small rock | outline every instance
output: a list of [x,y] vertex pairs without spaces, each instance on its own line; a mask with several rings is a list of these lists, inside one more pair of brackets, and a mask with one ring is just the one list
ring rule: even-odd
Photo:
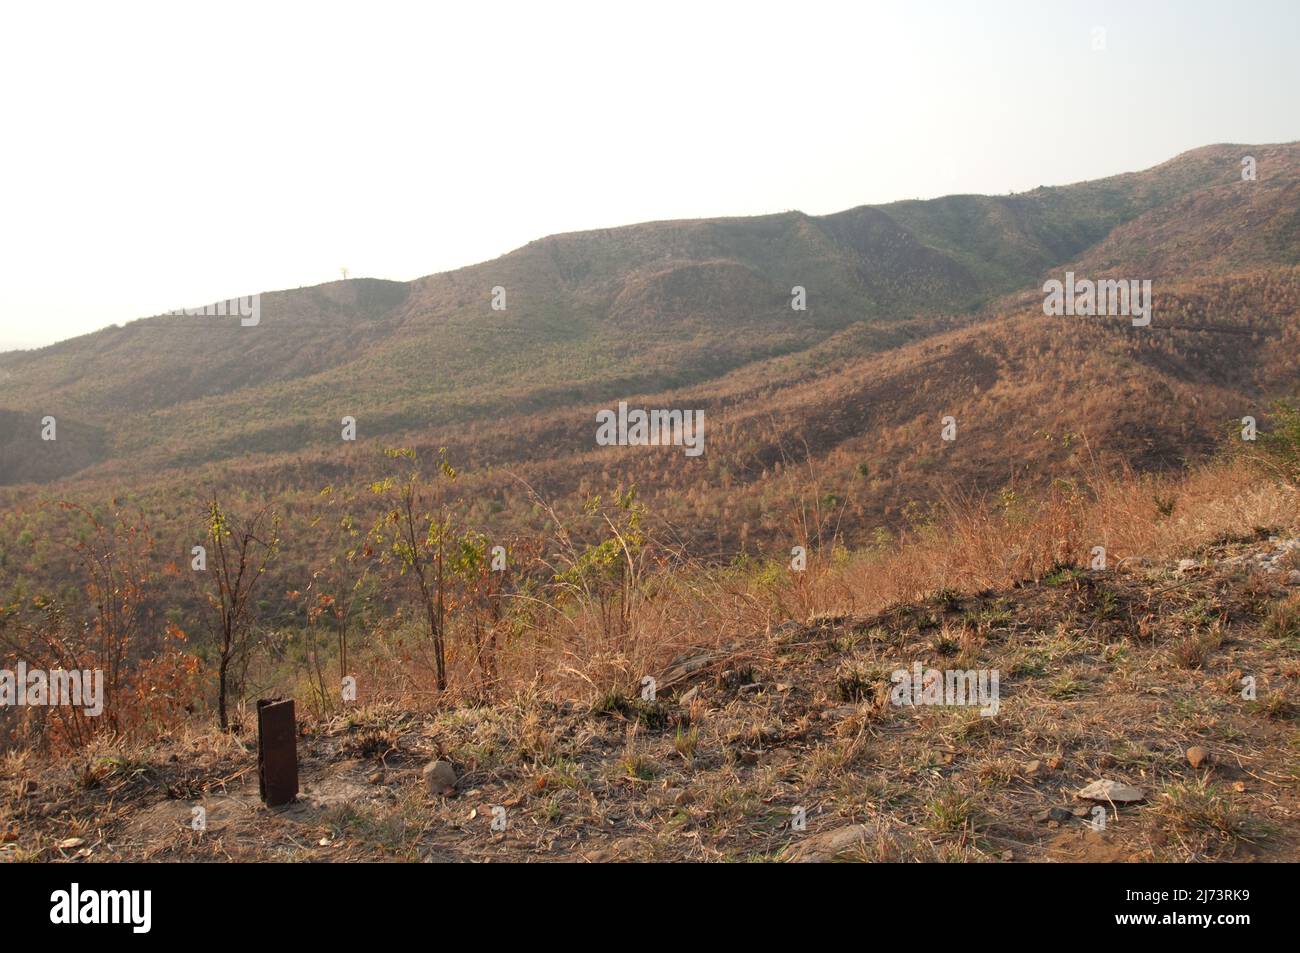
[[456,772],[450,762],[441,760],[428,763],[422,770],[422,778],[429,793],[433,795],[444,796],[454,793],[457,780]]
[[1180,573],[1185,573],[1197,567],[1197,563],[1196,560],[1190,559],[1181,559],[1178,564],[1177,571]]
[[1034,814],[1034,820],[1040,823],[1049,822],[1062,822],[1070,819],[1072,815],[1069,809],[1057,806],[1055,806]]
[[1089,818],[1092,808],[1085,805],[1079,805],[1071,808],[1071,816],[1078,818]]
[[1246,786],[1244,782],[1240,781],[1236,781],[1233,785],[1233,790],[1237,793],[1244,793],[1246,790]]
[[1003,861],[1009,862],[1014,860],[1014,852],[1009,849],[1003,852],[1000,856]]
[[796,863],[824,863],[833,861],[845,853],[856,850],[868,850],[892,843],[893,839],[878,823],[851,825],[811,835],[788,846],[781,856],[785,861]]
[[1042,762],[1036,759],[1028,762],[1025,766],[1025,773],[1029,776],[1034,776],[1040,773],[1042,769]]
[[1108,779],[1101,779],[1091,783],[1076,793],[1077,798],[1104,802],[1127,803],[1140,801],[1145,798],[1144,792],[1138,788]]
[[58,849],[63,850],[75,849],[82,846],[85,841],[81,838],[73,837],[62,840],[56,845]]
[[1300,585],[1300,570],[1291,570],[1288,574],[1286,580],[1286,585]]
[[679,704],[686,706],[691,705],[699,696],[700,689],[698,685],[693,687],[679,697]]
[[761,760],[762,765],[769,767],[786,765],[796,758],[795,753],[786,748],[776,748],[765,753]]
[[1209,759],[1209,753],[1205,748],[1198,746],[1191,746],[1186,751],[1186,757],[1188,761],[1193,768],[1198,768]]

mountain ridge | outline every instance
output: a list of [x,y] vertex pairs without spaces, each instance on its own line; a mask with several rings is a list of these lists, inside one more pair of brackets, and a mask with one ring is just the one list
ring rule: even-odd
[[[1300,263],[1300,240],[1292,223],[1300,210],[1300,145],[1202,147],[1140,172],[1009,196],[959,196],[858,207],[822,217],[790,212],[744,218],[677,220],[546,236],[491,261],[406,282],[361,278],[263,295],[261,325],[243,329],[236,318],[175,315],[132,322],[35,351],[0,355],[0,483],[91,486],[101,478],[120,488],[164,485],[197,466],[326,471],[340,461],[339,420],[356,416],[361,443],[457,446],[463,454],[544,472],[572,467],[531,441],[547,432],[590,464],[592,447],[580,452],[592,408],[637,395],[719,408],[729,379],[754,378],[763,407],[789,407],[783,388],[811,402],[795,415],[814,432],[819,378],[833,379],[837,360],[892,383],[891,400],[925,401],[926,385],[898,375],[925,339],[994,371],[970,377],[972,387],[1016,390],[1011,374],[1075,379],[1073,369],[1056,366],[1063,342],[1042,319],[1040,282],[1069,268],[1111,270],[1139,260],[1162,278],[1157,297],[1173,292],[1181,325],[1206,324],[1215,281],[1259,282],[1267,269],[1280,269],[1261,294],[1281,322],[1267,333],[1289,335],[1294,307],[1290,267]],[[1117,437],[1131,463],[1180,465],[1170,447],[1209,448],[1209,420],[1198,416],[1194,440],[1184,430],[1155,436],[1151,452]],[[1006,315],[1020,315],[1026,341],[1006,342],[1019,365],[1002,364],[977,343]],[[1241,393],[1217,401],[1259,407],[1269,387],[1282,394],[1292,383],[1284,372],[1240,376]],[[1152,386],[1160,381],[1141,338],[1102,338],[1110,360],[1139,363]],[[878,417],[870,407],[838,405],[836,434],[870,433]],[[53,414],[77,447],[49,454],[32,423]],[[902,475],[878,490],[889,503],[862,513],[862,520],[887,519],[912,491]],[[724,442],[720,468],[761,481],[765,466],[749,472]],[[1259,161],[1260,180],[1241,182],[1239,155],[1245,149]],[[1218,325],[1248,335],[1264,333],[1245,317],[1228,314]],[[914,429],[937,409],[926,405],[889,424]],[[770,442],[754,452],[769,464],[792,451]],[[791,311],[791,292],[796,283],[807,291],[807,311]],[[1182,303],[1179,290],[1193,275],[1207,284]],[[479,433],[497,449],[483,454],[463,437]],[[506,310],[491,310],[492,288],[506,288]],[[1189,374],[1209,366],[1211,355],[1195,351]],[[942,359],[930,373],[966,379]],[[833,440],[816,451],[840,458],[847,451]],[[575,475],[550,484],[569,492],[582,482]],[[976,482],[990,487],[999,478],[986,471]],[[1094,400],[1099,415],[1121,413]]]

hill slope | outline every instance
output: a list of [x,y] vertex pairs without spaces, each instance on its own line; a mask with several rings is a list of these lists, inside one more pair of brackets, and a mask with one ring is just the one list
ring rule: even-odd
[[[917,322],[909,338],[941,328],[926,316],[977,314],[1001,297],[1037,287],[1044,275],[1071,266],[1166,278],[1296,264],[1300,147],[1290,146],[1207,146],[1144,172],[1006,197],[961,196],[860,208],[819,218],[796,213],[739,219],[663,222],[545,238],[491,262],[403,284],[362,279],[262,296],[260,326],[242,328],[237,318],[169,316],[146,319],[35,351],[0,354],[0,482],[44,481],[98,464],[137,475],[195,463],[334,446],[342,415],[356,416],[366,437],[453,431],[468,424],[685,387],[700,387],[747,366],[816,348],[833,339],[861,356],[892,345],[889,336],[843,332],[863,326]],[[67,434],[93,434],[74,452],[49,453],[31,422],[49,414],[67,423]],[[1259,159],[1260,181],[1241,183],[1238,162],[1246,151]],[[791,288],[807,289],[807,311],[791,310]],[[506,289],[505,311],[490,308],[495,286]]]
[[[688,588],[643,602],[615,655],[596,633],[563,624],[544,643],[541,677],[523,671],[520,691],[488,703],[429,702],[426,692],[402,693],[413,673],[392,635],[376,633],[358,670],[366,695],[346,711],[320,715],[299,708],[300,797],[288,806],[268,810],[260,803],[250,740],[197,727],[144,745],[106,738],[76,758],[10,757],[0,767],[10,797],[0,802],[0,859],[61,860],[487,861],[1294,861],[1300,854],[1295,747],[1295,649],[1300,636],[1300,564],[1294,489],[1271,485],[1254,473],[1221,468],[1157,488],[1171,493],[1172,514],[1157,513],[1140,485],[1119,486],[1099,512],[1062,521],[1047,508],[1022,520],[985,515],[956,535],[837,566],[806,589],[794,580],[694,580]],[[899,701],[897,676],[917,667],[998,674],[996,702]],[[1044,568],[1054,557],[1049,527],[1080,539],[1112,538],[1114,563],[1106,569]],[[1080,795],[1102,779],[1138,789],[1133,802]],[[437,759],[452,772],[449,785],[431,791],[420,770]],[[653,701],[638,697],[640,675],[649,672],[659,685]],[[679,624],[667,628],[657,616],[665,602]],[[195,806],[205,810],[205,831],[190,827]]]

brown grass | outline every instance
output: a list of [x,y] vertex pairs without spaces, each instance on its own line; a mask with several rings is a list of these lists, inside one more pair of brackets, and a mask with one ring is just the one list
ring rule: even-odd
[[[504,645],[494,697],[424,694],[433,666],[401,641],[410,636],[399,623],[373,640],[360,678],[364,704],[333,715],[302,714],[303,803],[284,815],[258,809],[250,738],[184,724],[153,746],[101,739],[69,761],[16,752],[0,764],[0,833],[17,859],[180,859],[776,859],[800,840],[863,826],[865,841],[850,839],[841,859],[942,860],[1169,860],[1300,857],[1296,810],[1293,641],[1296,597],[1277,584],[1215,563],[1217,557],[1269,545],[1260,535],[1297,532],[1294,488],[1260,480],[1249,464],[1224,462],[1178,479],[1117,477],[1031,501],[956,502],[891,548],[830,557],[801,579],[782,564],[739,569],[690,565],[668,578],[646,575],[619,630],[593,605],[550,610]],[[969,708],[899,707],[888,701],[889,671],[916,661],[1002,671],[1003,706],[993,718]],[[1046,807],[1075,807],[1074,791],[1101,776],[1137,783],[1148,799],[1112,812],[1106,834],[1095,835],[1077,813],[1050,824],[1034,819]],[[434,756],[452,761],[461,778],[456,797],[430,800],[419,785],[419,767]],[[704,662],[688,679],[648,699],[640,682],[689,654]],[[185,828],[190,803],[209,804],[217,826],[201,837]],[[493,805],[508,809],[511,827],[495,834],[487,825]],[[1107,547],[1107,572],[1085,570],[1093,544]],[[1195,773],[1183,753],[1194,742],[1213,754]],[[473,658],[453,657],[453,685],[474,671]],[[1258,676],[1258,699],[1240,696],[1243,673]],[[1205,571],[1176,573],[1178,558],[1198,556]],[[806,811],[807,832],[791,829],[792,812]]]
[[[666,578],[653,578],[634,598],[626,628],[611,633],[598,613],[585,606],[541,617],[536,628],[509,643],[500,661],[503,692],[536,691],[553,700],[590,701],[614,689],[636,697],[642,676],[663,670],[672,659],[690,650],[712,649],[730,652],[728,667],[742,666],[751,653],[742,634],[773,629],[793,614],[796,621],[879,612],[892,605],[1010,586],[1025,580],[1044,578],[1064,567],[1089,568],[1094,546],[1104,546],[1109,569],[1174,562],[1210,547],[1296,529],[1300,495],[1289,485],[1266,481],[1250,461],[1219,462],[1184,476],[1146,476],[1098,471],[1087,485],[1058,486],[1037,501],[948,500],[934,521],[918,527],[887,551],[869,550],[837,557],[809,552],[809,570],[797,574],[779,562],[758,573],[687,564]],[[382,651],[369,657],[373,667],[362,680],[371,685],[411,686],[429,683],[424,660]],[[953,655],[970,656],[983,638],[978,629],[961,625],[935,635],[952,643]],[[1213,634],[1196,634],[1177,652],[1185,665],[1193,668],[1215,644]],[[1294,600],[1279,607],[1271,627],[1279,633],[1295,622]],[[453,685],[472,683],[470,659],[452,658]],[[435,700],[411,689],[397,688],[383,697],[409,703]]]

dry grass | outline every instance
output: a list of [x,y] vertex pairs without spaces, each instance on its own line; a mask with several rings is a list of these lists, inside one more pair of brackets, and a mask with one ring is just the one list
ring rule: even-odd
[[[757,573],[688,565],[636,592],[626,627],[611,632],[596,612],[582,606],[542,618],[537,627],[509,644],[499,660],[503,691],[538,691],[553,700],[591,701],[612,690],[636,696],[642,676],[663,670],[674,657],[703,649],[727,650],[741,666],[747,649],[742,634],[768,631],[784,621],[878,612],[891,605],[1010,586],[1027,579],[1042,579],[1066,567],[1089,568],[1095,546],[1102,546],[1110,569],[1173,562],[1214,546],[1296,529],[1300,495],[1289,485],[1269,481],[1247,460],[1214,464],[1183,477],[1098,473],[1087,486],[1059,486],[1039,501],[949,501],[932,524],[919,527],[887,551],[871,550],[824,560],[811,553],[808,571],[797,573],[780,564]],[[388,652],[364,681],[371,685],[428,685],[420,659]],[[936,633],[939,653],[970,657],[984,636],[978,622]],[[1213,633],[1197,633],[1177,652],[1189,668],[1212,647]],[[1278,632],[1296,630],[1300,603],[1293,600],[1270,625]],[[454,684],[473,684],[470,659],[453,659]],[[414,691],[393,691],[392,700],[416,701]]]
[[[1259,536],[1297,530],[1294,489],[1261,481],[1245,463],[1224,463],[1178,479],[1103,480],[1086,491],[1064,488],[1038,503],[950,505],[942,527],[922,527],[892,550],[849,555],[802,578],[770,570],[691,567],[667,580],[647,579],[620,631],[578,605],[506,645],[494,698],[483,700],[404,693],[422,680],[420,659],[385,639],[359,681],[388,687],[334,717],[303,716],[302,801],[284,812],[259,808],[248,739],[187,725],[153,746],[100,742],[68,762],[14,752],[0,766],[0,831],[11,859],[407,859],[769,860],[814,837],[864,831],[833,848],[841,859],[940,860],[1168,860],[1300,857],[1300,776],[1295,772],[1294,657],[1298,598],[1272,581],[1214,564],[1216,558],[1268,545]],[[1002,707],[990,718],[971,708],[891,705],[889,673],[916,663],[1002,671]],[[1101,776],[1142,786],[1147,801],[1111,812],[1106,832],[1092,832],[1079,814],[1045,823],[1034,819],[1044,808],[1075,805],[1072,792]],[[432,757],[450,759],[461,776],[456,797],[430,798],[419,785],[419,768]],[[213,826],[201,836],[186,826],[192,804],[206,804]],[[1193,742],[1213,752],[1209,765],[1193,772],[1182,752]],[[1087,570],[1092,545],[1107,546],[1108,570]],[[1184,556],[1204,557],[1205,569],[1181,575],[1173,569]],[[489,827],[494,806],[509,813],[506,831]],[[1240,696],[1245,673],[1258,680],[1256,700]],[[641,696],[644,675],[660,679],[657,698]],[[807,831],[791,827],[802,809]]]

